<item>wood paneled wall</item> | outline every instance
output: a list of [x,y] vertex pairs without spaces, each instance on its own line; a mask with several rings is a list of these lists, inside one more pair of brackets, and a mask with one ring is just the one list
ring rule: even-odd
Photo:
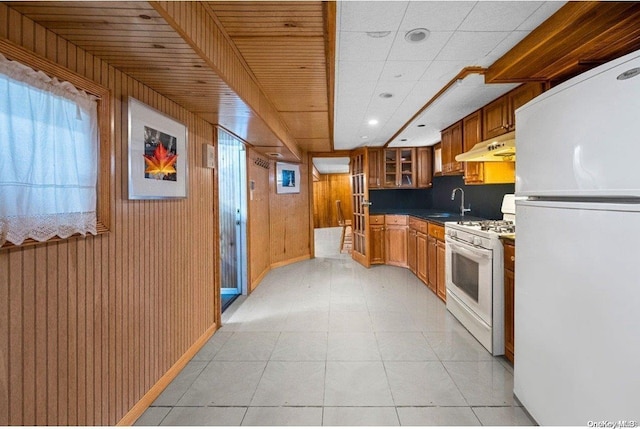
[[268,162],[269,169],[256,165],[255,160],[260,159],[267,160],[249,147],[247,151],[248,166],[247,171],[249,186],[254,182],[254,189],[248,191],[248,249],[249,253],[248,262],[249,277],[248,284],[250,292],[254,289],[262,278],[269,270],[271,265],[270,252],[264,250],[270,249],[270,230],[269,226],[270,218],[270,195],[269,178],[274,172],[274,162]]
[[336,200],[340,200],[342,205],[342,212],[346,219],[350,218],[352,211],[350,180],[349,173],[345,174],[321,174],[319,180],[313,183],[313,196],[314,202],[313,206],[314,216],[314,228],[338,227]]
[[293,261],[307,259],[311,257],[309,204],[309,177],[311,173],[308,162],[308,156],[303,156],[304,162],[300,164],[300,194],[276,194],[275,162],[269,174],[270,192],[270,244],[271,266],[275,267],[284,265]]
[[[0,3],[0,35],[107,87],[112,91],[113,118],[112,195],[111,231],[103,235],[64,240],[59,242],[0,251],[0,425],[115,425],[206,331],[218,322],[217,293],[215,287],[216,245],[215,171],[201,167],[201,146],[214,140],[212,126],[136,81],[18,14]],[[130,201],[126,199],[127,179],[127,114],[126,99],[132,96],[186,124],[188,129],[189,182],[187,199],[170,201]]]

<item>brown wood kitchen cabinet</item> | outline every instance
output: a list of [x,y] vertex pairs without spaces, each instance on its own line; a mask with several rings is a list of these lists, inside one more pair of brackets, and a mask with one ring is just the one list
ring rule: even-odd
[[505,357],[513,363],[515,350],[514,345],[514,331],[515,287],[515,246],[505,242],[504,245],[504,302],[505,310],[504,314],[505,322]]
[[441,299],[446,300],[445,267],[445,254],[444,227],[430,222],[428,225],[428,241],[427,245],[428,249],[428,285],[431,290],[438,295]]
[[407,268],[407,249],[408,233],[409,229],[406,215],[385,215],[385,264]]
[[[493,161],[489,162],[464,162],[464,178],[465,184],[487,184],[510,183],[515,183],[515,163],[508,161],[496,162]],[[464,152],[469,151],[476,144],[482,141],[482,116],[483,112],[482,109],[469,115],[463,119],[463,148]]]
[[413,217],[409,217],[408,260],[408,264],[411,271],[426,284],[427,280],[427,221]]
[[368,185],[369,189],[377,189],[382,187],[381,180],[382,182],[382,149],[378,148],[367,148],[368,156]]
[[430,145],[429,147],[420,147],[416,149],[417,168],[416,177],[416,186],[419,188],[427,188],[432,187],[433,167],[433,149]]
[[407,265],[410,271],[414,274],[416,274],[416,270],[417,258],[416,260],[417,252],[417,230],[411,226],[411,217],[410,219],[410,225],[408,230],[407,243]]
[[515,110],[523,105],[543,92],[543,83],[531,82],[518,87],[501,97],[488,104],[482,108],[483,127],[482,140],[490,139],[515,130]]
[[415,148],[388,148],[383,150],[383,186],[386,188],[416,188],[416,171]]
[[385,264],[385,235],[384,231],[385,215],[369,215],[370,243],[370,264]]
[[463,138],[462,131],[463,125],[461,120],[441,131],[442,157],[442,173],[445,175],[453,175],[462,174],[464,171],[463,163],[455,160],[455,156],[461,154],[463,151]]

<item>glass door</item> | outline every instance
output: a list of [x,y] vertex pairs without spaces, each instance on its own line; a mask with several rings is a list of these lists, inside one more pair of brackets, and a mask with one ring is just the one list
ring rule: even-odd
[[352,199],[352,219],[353,243],[352,258],[357,262],[367,267],[370,267],[369,254],[369,200],[367,170],[368,164],[367,153],[365,149],[361,149],[354,152],[351,157],[350,168]]
[[220,262],[222,311],[238,296],[246,292],[246,153],[243,143],[222,130],[218,131],[218,162],[219,196],[220,248]]

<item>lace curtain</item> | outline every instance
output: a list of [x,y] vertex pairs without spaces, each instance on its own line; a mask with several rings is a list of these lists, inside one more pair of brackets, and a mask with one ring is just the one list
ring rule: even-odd
[[98,151],[97,103],[95,98],[77,89],[68,82],[60,82],[17,62],[8,60],[0,54],[0,246],[6,241],[19,245],[28,238],[43,242],[55,236],[66,238],[76,233],[84,234],[89,233],[96,234],[96,194]]

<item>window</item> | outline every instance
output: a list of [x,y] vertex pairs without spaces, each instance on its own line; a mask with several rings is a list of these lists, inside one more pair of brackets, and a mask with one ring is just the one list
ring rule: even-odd
[[[100,122],[104,120],[104,100],[107,90],[93,91],[103,93],[98,95],[85,91],[84,80],[55,65],[36,58],[40,63],[39,72],[24,64],[23,59],[36,56],[21,48],[12,47],[6,55],[23,58],[8,59],[0,53],[0,155],[0,246],[7,242],[18,245],[26,241],[46,241],[55,237],[66,238],[75,234],[96,234],[106,230],[105,218],[108,213],[108,186],[102,186],[108,179],[108,168],[100,168],[101,162],[110,160],[103,143],[109,141],[100,134]],[[56,71],[61,71],[66,75],[59,80]],[[63,79],[70,76],[74,83]],[[106,189],[106,195],[98,195]]]

